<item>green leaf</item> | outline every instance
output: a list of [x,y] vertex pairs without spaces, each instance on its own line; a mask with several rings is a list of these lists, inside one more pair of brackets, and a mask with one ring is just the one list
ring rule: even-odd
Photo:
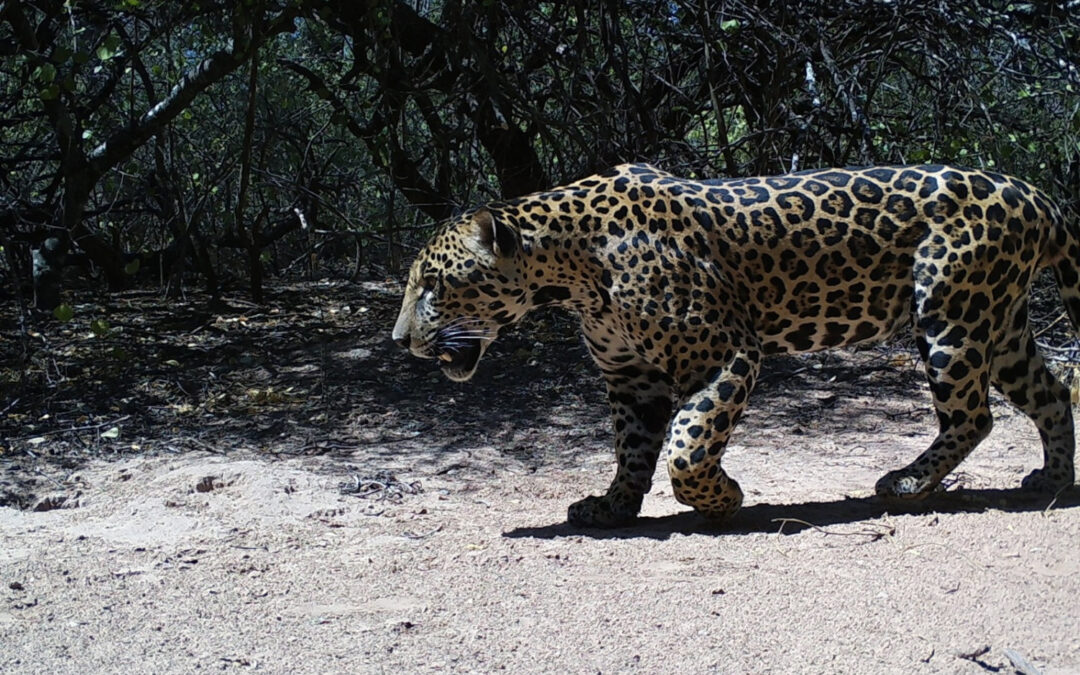
[[63,303],[54,308],[53,313],[54,317],[58,320],[66,323],[73,319],[74,315],[73,309],[70,305]]
[[735,19],[730,19],[722,22],[720,28],[725,32],[732,32],[738,29],[740,25],[739,20]]
[[111,329],[108,322],[104,319],[100,319],[91,320],[90,327],[93,334],[98,337],[103,337],[109,334]]
[[910,161],[918,163],[929,161],[931,154],[926,148],[919,147],[911,151],[908,157]]
[[120,435],[120,431],[118,427],[114,426],[105,431],[100,434],[101,438],[108,439],[117,439]]
[[116,34],[109,34],[97,48],[96,53],[100,60],[106,61],[114,57],[118,52],[121,45],[121,40]]
[[43,63],[33,71],[32,76],[34,79],[44,84],[51,83],[55,78],[57,71],[55,66],[50,63]]
[[141,262],[139,258],[134,258],[124,266],[124,271],[126,275],[132,276],[136,274],[140,268]]
[[59,95],[60,90],[57,84],[53,83],[45,87],[39,91],[39,96],[41,100],[46,101],[55,100]]

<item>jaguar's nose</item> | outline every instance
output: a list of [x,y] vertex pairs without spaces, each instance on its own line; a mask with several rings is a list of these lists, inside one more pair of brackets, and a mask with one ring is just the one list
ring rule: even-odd
[[403,349],[408,350],[410,346],[410,340],[408,336],[395,336],[392,338],[394,343]]

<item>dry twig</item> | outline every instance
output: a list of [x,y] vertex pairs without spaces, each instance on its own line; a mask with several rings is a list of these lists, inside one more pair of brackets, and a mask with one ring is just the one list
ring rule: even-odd
[[365,499],[374,497],[379,501],[390,501],[394,503],[400,503],[406,495],[415,495],[423,492],[419,481],[408,483],[401,482],[389,471],[380,471],[370,477],[362,477],[358,475],[354,475],[351,482],[340,483],[339,487],[342,494],[350,494]]
[[891,536],[895,534],[895,527],[888,525],[873,526],[877,529],[868,528],[860,531],[848,532],[841,532],[830,530],[816,525],[807,521],[795,518],[778,518],[770,520],[771,522],[780,523],[780,528],[777,533],[781,533],[785,524],[792,523],[811,528],[826,535],[845,536],[858,536],[869,537],[871,541],[877,541],[887,536]]

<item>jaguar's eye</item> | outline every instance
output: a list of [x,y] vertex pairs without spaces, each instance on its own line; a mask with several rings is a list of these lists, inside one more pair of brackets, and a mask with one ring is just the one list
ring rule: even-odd
[[433,276],[424,276],[421,281],[421,288],[424,293],[428,293],[434,291],[437,285],[437,278]]

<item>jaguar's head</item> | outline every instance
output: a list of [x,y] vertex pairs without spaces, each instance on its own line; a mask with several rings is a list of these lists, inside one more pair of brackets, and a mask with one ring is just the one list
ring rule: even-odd
[[466,381],[472,376],[480,359],[501,328],[519,320],[528,310],[522,275],[522,243],[519,231],[486,208],[465,215],[440,230],[418,255],[411,267],[401,309],[393,330],[393,340],[419,358],[439,358],[445,375],[454,381]]

